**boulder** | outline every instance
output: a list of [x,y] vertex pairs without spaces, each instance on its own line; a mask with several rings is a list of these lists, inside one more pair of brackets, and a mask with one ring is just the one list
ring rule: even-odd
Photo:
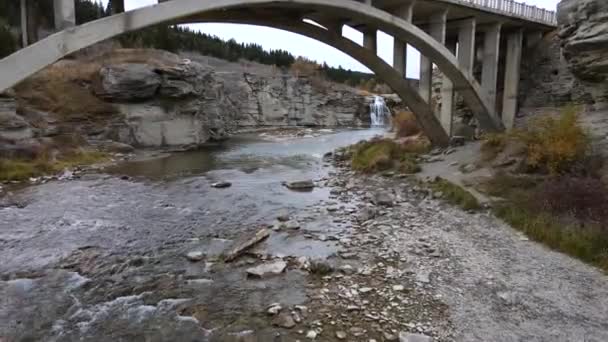
[[135,102],[150,99],[156,95],[161,83],[161,77],[150,64],[130,63],[125,63],[106,66],[101,68],[99,74],[99,81],[95,89],[95,94],[99,97],[112,102]]
[[315,186],[313,181],[311,180],[304,180],[302,181],[301,181],[284,182],[284,185],[288,188],[294,190],[312,190]]

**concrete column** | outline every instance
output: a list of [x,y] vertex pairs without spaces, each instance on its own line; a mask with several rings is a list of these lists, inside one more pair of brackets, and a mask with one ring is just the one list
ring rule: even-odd
[[124,0],[111,0],[111,14],[116,14],[121,13],[125,11]]
[[[433,68],[431,60],[426,57],[421,55],[420,68],[420,77],[419,88],[420,94],[424,100],[430,103],[432,90],[432,74]],[[447,10],[446,10],[433,14],[430,18],[427,31],[432,37],[442,44],[446,43],[445,41]]]
[[475,51],[476,20],[472,18],[472,19],[463,20],[459,26],[458,37],[458,61],[460,66],[465,69],[471,76],[474,68]]
[[[406,79],[407,63],[407,44],[402,41],[397,37],[394,37],[394,50],[393,67]],[[414,7],[416,0],[410,0],[410,2],[403,5],[396,10],[393,14],[398,17],[407,21],[410,22],[412,21]]]
[[377,52],[377,30],[372,28],[365,28],[364,32],[362,33],[364,34],[363,41],[363,46],[368,49],[373,50],[371,51]]
[[74,0],[54,0],[54,8],[55,26],[55,30],[60,31],[69,27],[75,26],[76,21],[75,14],[75,5]]
[[521,29],[508,35],[507,42],[507,49],[505,73],[502,115],[503,124],[507,130],[512,129],[514,125],[515,116],[518,108],[518,102],[517,102],[519,87],[522,54],[523,34]]
[[[454,89],[452,81],[444,75],[442,79],[441,100],[441,106],[440,121],[446,133],[450,136],[452,135],[453,112],[454,108]],[[456,50],[457,44],[456,40],[446,41],[446,46],[452,53],[456,54]]]
[[20,0],[20,11],[21,19],[20,17],[21,23],[21,29],[22,47],[27,47],[28,45],[28,40],[27,27],[28,29],[27,20],[27,5],[26,0]]
[[488,26],[484,35],[484,44],[482,70],[482,81],[481,83],[482,91],[485,95],[487,103],[492,111],[496,106],[497,78],[499,57],[500,43],[501,23],[499,23]]

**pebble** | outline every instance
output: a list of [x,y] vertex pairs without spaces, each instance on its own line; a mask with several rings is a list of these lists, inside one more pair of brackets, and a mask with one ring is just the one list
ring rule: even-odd
[[309,330],[306,335],[307,338],[310,339],[316,339],[316,338],[318,334],[317,332],[313,330]]
[[391,288],[395,291],[404,291],[405,289],[406,288],[402,285],[395,285]]
[[272,324],[283,328],[290,329],[296,326],[296,324],[291,314],[285,312],[281,312],[273,319]]
[[341,340],[346,339],[347,335],[344,331],[337,331],[336,333],[336,337]]

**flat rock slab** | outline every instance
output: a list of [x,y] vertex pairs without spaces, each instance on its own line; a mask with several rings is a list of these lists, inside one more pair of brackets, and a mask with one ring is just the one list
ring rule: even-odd
[[247,274],[249,277],[262,278],[280,274],[284,272],[287,266],[287,262],[280,260],[282,261],[277,261],[263,264],[258,266],[247,269]]
[[301,181],[285,182],[282,184],[289,189],[294,190],[299,190],[303,191],[308,190],[312,190],[315,186],[313,181],[311,180],[305,180]]
[[261,228],[263,229],[258,230],[254,235],[246,238],[241,241],[237,242],[225,255],[224,260],[227,262],[233,261],[241,255],[247,250],[256,244],[266,239],[270,234],[270,230],[265,228]]

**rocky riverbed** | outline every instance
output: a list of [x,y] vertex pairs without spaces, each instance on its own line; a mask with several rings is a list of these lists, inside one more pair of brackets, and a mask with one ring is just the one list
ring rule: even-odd
[[[257,135],[214,148],[211,152],[169,155],[166,159],[129,163],[105,173],[87,174],[77,180],[49,182],[13,193],[0,210],[0,297],[0,337],[7,341],[146,340],[253,341],[608,341],[608,285],[606,276],[594,268],[531,242],[486,212],[468,213],[441,202],[411,179],[398,176],[363,176],[352,173],[339,153],[320,158],[332,149],[373,136],[378,131],[310,132],[294,136]],[[225,254],[255,234],[270,235],[227,263]],[[281,183],[312,179],[315,187],[295,192]],[[232,186],[218,189],[211,185],[225,180]]]

